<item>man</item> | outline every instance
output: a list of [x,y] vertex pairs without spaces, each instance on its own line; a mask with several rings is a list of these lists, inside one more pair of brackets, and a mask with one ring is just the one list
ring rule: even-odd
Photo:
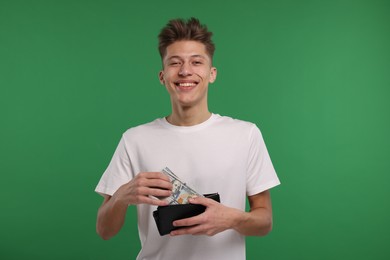
[[[170,21],[159,33],[159,49],[163,64],[163,68],[159,74],[159,80],[166,88],[170,96],[172,113],[165,118],[160,118],[150,123],[131,128],[124,133],[111,161],[95,190],[104,196],[104,200],[98,212],[97,223],[97,232],[104,239],[108,239],[115,235],[123,226],[128,205],[136,205],[138,214],[138,227],[142,248],[136,259],[245,259],[245,236],[264,236],[272,229],[272,210],[269,189],[280,183],[273,167],[259,129],[254,124],[211,113],[208,109],[207,97],[208,85],[216,80],[217,70],[212,64],[214,45],[211,39],[212,33],[194,17],[186,21],[181,19]],[[166,166],[198,192],[202,194],[219,192],[221,203],[200,196],[189,200],[193,204],[200,204],[206,207],[205,212],[197,216],[175,221],[173,225],[182,228],[172,231],[168,236],[160,236],[152,215],[157,206],[164,206],[168,203],[155,197],[166,197],[172,195],[172,185],[168,177],[160,172]],[[249,201],[250,211],[245,213],[246,197]]]

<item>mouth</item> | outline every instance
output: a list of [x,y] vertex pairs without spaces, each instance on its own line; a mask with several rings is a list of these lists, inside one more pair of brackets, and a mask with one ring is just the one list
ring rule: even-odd
[[194,88],[198,85],[198,82],[194,81],[181,81],[173,83],[175,84],[176,88],[180,89],[178,90],[186,91],[190,90]]

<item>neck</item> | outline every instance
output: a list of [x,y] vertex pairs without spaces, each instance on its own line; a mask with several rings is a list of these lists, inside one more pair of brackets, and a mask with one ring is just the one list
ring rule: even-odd
[[196,107],[187,107],[189,108],[181,107],[172,107],[172,114],[170,115],[166,118],[168,122],[174,125],[181,126],[191,126],[199,124],[204,122],[210,118],[211,114],[208,110],[207,106],[202,108]]

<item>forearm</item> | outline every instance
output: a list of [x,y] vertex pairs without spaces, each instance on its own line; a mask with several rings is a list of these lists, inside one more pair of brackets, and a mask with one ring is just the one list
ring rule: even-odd
[[237,212],[233,226],[233,229],[243,235],[248,236],[264,236],[268,234],[272,229],[272,213],[268,209],[264,208],[257,208],[247,212]]
[[125,222],[125,218],[128,206],[121,201],[117,200],[113,197],[111,197],[100,207],[98,212],[96,229],[98,234],[105,240],[109,239],[117,234],[120,230]]

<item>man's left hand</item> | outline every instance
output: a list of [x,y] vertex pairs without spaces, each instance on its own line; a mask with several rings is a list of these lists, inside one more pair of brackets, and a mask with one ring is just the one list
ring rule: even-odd
[[170,233],[172,236],[189,234],[194,235],[205,235],[212,236],[225,230],[233,228],[237,223],[240,216],[243,212],[237,209],[227,207],[211,199],[207,198],[200,197],[196,197],[189,200],[190,204],[200,204],[205,206],[206,208],[205,212],[199,215],[189,218],[174,221],[173,225],[177,227],[184,227],[179,229],[175,230]]

